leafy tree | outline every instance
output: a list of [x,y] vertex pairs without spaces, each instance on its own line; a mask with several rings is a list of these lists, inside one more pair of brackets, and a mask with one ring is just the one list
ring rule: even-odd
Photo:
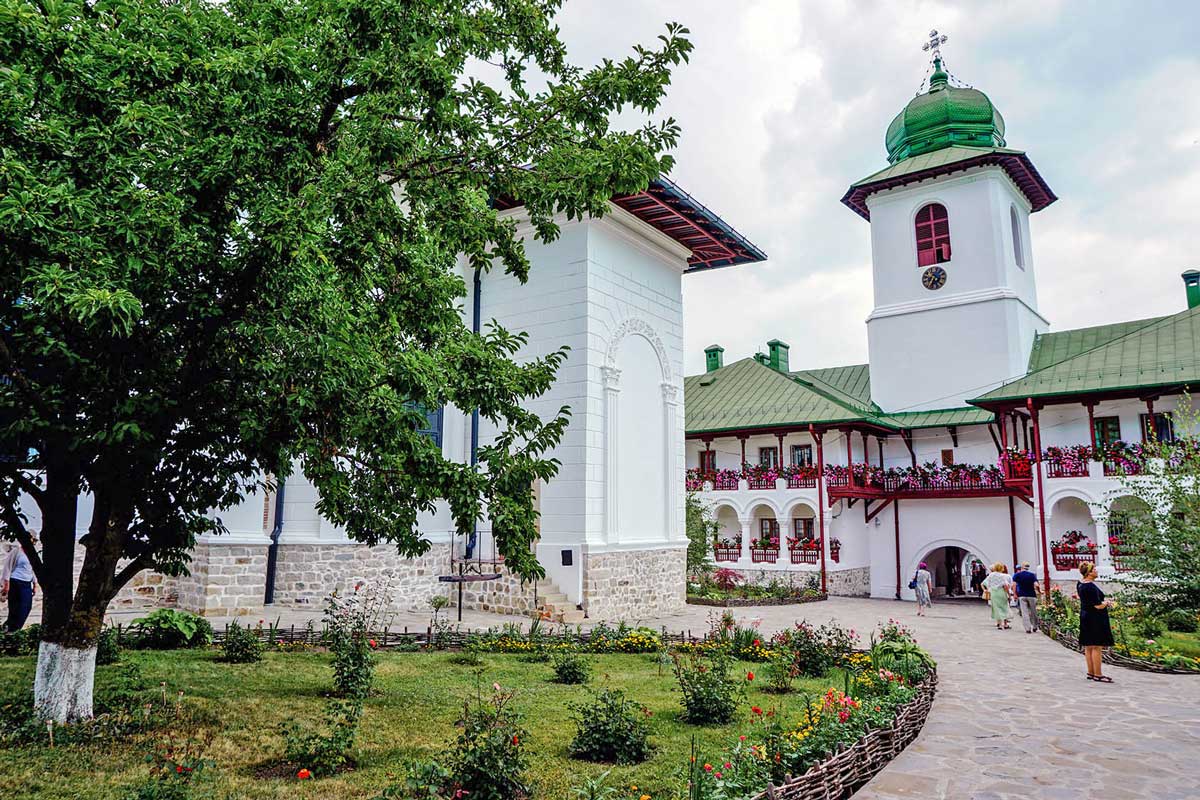
[[1110,536],[1110,547],[1118,548],[1122,565],[1138,577],[1126,584],[1125,591],[1136,602],[1152,613],[1161,614],[1175,609],[1200,610],[1200,415],[1192,409],[1190,396],[1185,394],[1172,416],[1172,427],[1179,437],[1173,442],[1152,440],[1142,444],[1142,474],[1120,477],[1122,499],[1117,501],[1106,515]]
[[706,506],[695,492],[687,492],[685,499],[685,526],[688,539],[687,560],[687,571],[689,576],[705,574],[714,567],[710,557],[714,540],[720,530],[720,524],[714,517],[712,511]]
[[[672,119],[618,131],[609,120],[626,109],[651,114],[691,47],[686,29],[671,24],[655,46],[586,70],[570,63],[553,21],[562,0],[40,0],[0,0],[0,402],[0,512],[4,535],[26,548],[44,591],[44,635],[34,687],[38,714],[61,721],[89,716],[95,644],[109,600],[141,569],[181,575],[198,534],[222,529],[208,510],[226,508],[297,462],[320,489],[320,511],[364,543],[392,542],[407,557],[428,550],[415,528],[418,513],[445,499],[462,530],[486,512],[508,565],[525,578],[541,574],[528,546],[535,533],[530,485],[557,469],[547,454],[567,424],[566,410],[544,421],[523,406],[550,386],[565,353],[516,362],[524,336],[493,327],[475,336],[462,320],[463,267],[486,270],[493,265],[523,279],[529,267],[513,217],[494,214],[491,197],[521,201],[538,239],[554,239],[556,216],[602,215],[609,197],[639,190],[668,169],[679,131]],[[480,411],[500,431],[494,443],[481,449],[478,469],[446,460],[426,436],[421,409],[447,405]],[[42,510],[40,552],[28,532],[18,500],[23,492]],[[95,498],[86,536],[75,542],[80,496]],[[83,548],[82,572],[73,586],[75,548]]]

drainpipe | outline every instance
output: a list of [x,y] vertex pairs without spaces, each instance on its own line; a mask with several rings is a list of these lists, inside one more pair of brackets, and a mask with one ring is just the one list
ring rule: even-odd
[[[472,323],[472,330],[474,334],[479,335],[481,328],[481,268],[477,267],[474,272],[473,280]],[[478,457],[479,409],[475,408],[472,412],[471,421],[470,450],[470,464],[474,470],[477,465]],[[465,550],[465,557],[468,561],[472,557],[478,541],[478,521],[473,522],[473,528]]]
[[284,519],[285,482],[281,480],[276,488],[274,525],[270,535],[270,544],[268,549],[265,582],[265,588],[264,605],[273,604],[275,586],[279,540],[283,529]]

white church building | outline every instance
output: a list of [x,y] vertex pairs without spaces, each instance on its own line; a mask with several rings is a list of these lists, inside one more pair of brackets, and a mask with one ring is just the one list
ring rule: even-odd
[[[1053,333],[1038,304],[1029,217],[1057,199],[1025,153],[1006,146],[1004,119],[983,92],[953,85],[938,58],[928,87],[898,114],[886,133],[888,166],[851,186],[841,201],[870,225],[875,303],[867,323],[870,364],[797,370],[780,338],[767,343],[767,351],[727,363],[720,345],[706,349],[707,371],[684,379],[682,283],[688,273],[763,261],[760,249],[665,177],[637,194],[615,198],[603,219],[559,220],[561,237],[543,244],[524,226],[531,267],[527,284],[499,271],[480,275],[460,266],[470,292],[462,314],[476,328],[491,320],[529,336],[523,357],[571,348],[552,389],[532,407],[548,416],[569,405],[571,421],[553,456],[562,462],[556,479],[534,488],[540,524],[536,553],[548,579],[522,586],[494,556],[485,520],[473,547],[445,509],[423,516],[418,527],[433,547],[422,559],[400,559],[392,547],[358,545],[317,513],[315,488],[299,474],[270,496],[255,495],[218,515],[228,532],[201,540],[186,578],[139,575],[114,604],[169,603],[211,615],[262,614],[265,606],[316,609],[331,590],[389,577],[396,608],[419,608],[439,594],[472,608],[519,613],[540,609],[558,619],[642,619],[678,612],[685,601],[684,491],[698,491],[721,525],[713,554],[718,565],[754,578],[815,576],[833,594],[910,597],[907,584],[919,561],[929,562],[939,592],[959,593],[972,560],[1034,563],[1047,579],[1068,579],[1079,560],[1096,560],[1104,578],[1121,574],[1120,511],[1119,472],[1136,469],[1139,442],[1172,437],[1169,413],[1187,386],[1200,382],[1195,354],[1200,330],[1200,273],[1185,273],[1187,310],[1151,319]],[[494,435],[468,408],[432,410],[427,430],[448,457],[469,464],[475,447]],[[522,208],[501,206],[498,212],[522,220]]]
[[756,580],[793,572],[817,574],[831,593],[912,598],[908,585],[920,561],[928,562],[938,593],[957,594],[968,588],[971,563],[1033,564],[1047,582],[1074,579],[1079,561],[1094,561],[1104,579],[1125,578],[1120,549],[1121,510],[1137,500],[1123,495],[1119,475],[1137,471],[1140,442],[1174,438],[1170,413],[1186,388],[1200,380],[1195,355],[1200,329],[1200,272],[1184,273],[1187,310],[1161,317],[1053,333],[1038,304],[1029,217],[1057,199],[1024,152],[1007,147],[1004,120],[984,92],[952,85],[938,55],[927,91],[910,101],[886,130],[888,166],[851,186],[841,201],[870,225],[875,306],[866,321],[870,364],[802,370],[790,363],[788,345],[776,338],[762,352],[727,364],[719,344],[706,349],[707,371],[685,379],[688,488],[700,492],[721,525],[714,553],[718,564]]

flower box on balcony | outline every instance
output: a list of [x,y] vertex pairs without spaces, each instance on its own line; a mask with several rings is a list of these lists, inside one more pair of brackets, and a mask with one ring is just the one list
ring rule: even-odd
[[779,549],[751,548],[751,561],[754,563],[776,563],[779,555]]
[[720,546],[714,546],[714,557],[717,562],[735,562],[741,559],[741,550],[740,545],[724,547]]
[[1066,462],[1046,461],[1046,474],[1048,478],[1068,478],[1089,477],[1088,462]]
[[819,562],[820,550],[816,548],[794,548],[790,550],[790,560],[792,564],[816,564]]
[[1094,563],[1096,559],[1096,555],[1095,551],[1070,551],[1054,550],[1052,553],[1052,560],[1056,569],[1062,571],[1067,571],[1077,569],[1081,563],[1087,562]]
[[736,471],[730,470],[722,470],[711,475],[710,478],[714,490],[729,491],[738,491],[740,475]]
[[811,474],[793,474],[789,476],[787,485],[789,489],[815,488],[817,480],[815,473]]
[[748,488],[754,490],[772,490],[776,488],[776,480],[774,476],[767,477],[761,476],[747,476]]

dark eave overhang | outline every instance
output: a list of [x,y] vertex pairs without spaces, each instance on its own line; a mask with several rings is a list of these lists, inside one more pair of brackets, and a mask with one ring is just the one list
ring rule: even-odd
[[1033,394],[1026,397],[1009,396],[993,398],[981,398],[965,401],[975,406],[996,412],[1002,412],[1024,407],[1027,399],[1031,398],[1038,407],[1053,405],[1080,404],[1092,404],[1111,400],[1152,399],[1191,391],[1188,383],[1170,382],[1159,384],[1145,384],[1090,390]]
[[1026,155],[1010,153],[983,153],[978,156],[890,178],[851,187],[840,201],[865,219],[870,221],[870,213],[865,201],[871,194],[932,178],[951,174],[975,167],[995,165],[1002,167],[1030,202],[1034,212],[1042,210],[1058,199]]
[[[667,178],[659,177],[652,182],[646,190],[613,198],[611,202],[685,247],[691,252],[685,274],[725,267],[766,261],[767,257],[765,253],[717,215]],[[522,203],[510,198],[493,199],[493,206],[500,210],[518,207]]]

